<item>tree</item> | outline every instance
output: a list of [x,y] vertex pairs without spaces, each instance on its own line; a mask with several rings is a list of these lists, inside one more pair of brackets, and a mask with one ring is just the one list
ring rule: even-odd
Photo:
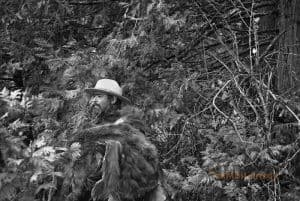
[[300,8],[300,2],[296,0],[288,1],[282,0],[278,2],[280,8],[279,27],[280,32],[285,32],[280,40],[279,47],[278,80],[278,88],[281,93],[283,93],[292,88],[299,89],[300,83],[299,76],[300,78],[300,13],[298,12]]

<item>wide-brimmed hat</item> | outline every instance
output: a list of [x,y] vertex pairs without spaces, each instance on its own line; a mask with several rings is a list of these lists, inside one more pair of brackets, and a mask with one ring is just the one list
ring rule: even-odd
[[130,100],[122,95],[122,89],[116,81],[111,79],[101,79],[99,80],[98,80],[94,88],[89,88],[85,89],[85,92],[92,96],[97,95],[106,94],[110,95],[115,96],[121,100],[125,102],[130,103]]

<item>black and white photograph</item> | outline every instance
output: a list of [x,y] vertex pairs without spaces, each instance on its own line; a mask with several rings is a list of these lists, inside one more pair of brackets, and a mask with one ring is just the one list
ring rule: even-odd
[[300,0],[0,0],[0,201],[300,201]]

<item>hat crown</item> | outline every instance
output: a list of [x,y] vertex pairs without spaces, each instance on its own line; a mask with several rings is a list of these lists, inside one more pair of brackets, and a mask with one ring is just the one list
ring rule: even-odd
[[111,92],[120,96],[122,96],[122,89],[116,81],[111,79],[100,79],[102,80],[98,80],[94,88],[95,89],[97,89],[108,92]]

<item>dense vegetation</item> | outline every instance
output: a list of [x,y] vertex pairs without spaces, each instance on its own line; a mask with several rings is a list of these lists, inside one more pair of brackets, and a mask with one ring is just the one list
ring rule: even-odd
[[[1,92],[0,107],[0,201],[13,200],[56,200],[57,179],[68,176],[72,162],[80,156],[80,148],[76,146],[68,148],[66,144],[73,132],[80,128],[86,99],[82,92],[84,88],[93,87],[98,79],[108,77],[116,80],[124,86],[125,95],[131,99],[134,105],[143,110],[152,134],[148,136],[158,149],[169,187],[168,191],[175,200],[300,200],[299,134],[300,94],[296,84],[283,92],[279,84],[282,78],[279,73],[289,52],[281,46],[285,32],[276,22],[283,13],[279,1],[255,0],[189,0],[185,1],[165,0],[100,0],[96,1],[60,0],[0,0],[0,86]],[[289,71],[291,83],[298,79],[293,71]],[[70,162],[64,161],[67,155]]]

